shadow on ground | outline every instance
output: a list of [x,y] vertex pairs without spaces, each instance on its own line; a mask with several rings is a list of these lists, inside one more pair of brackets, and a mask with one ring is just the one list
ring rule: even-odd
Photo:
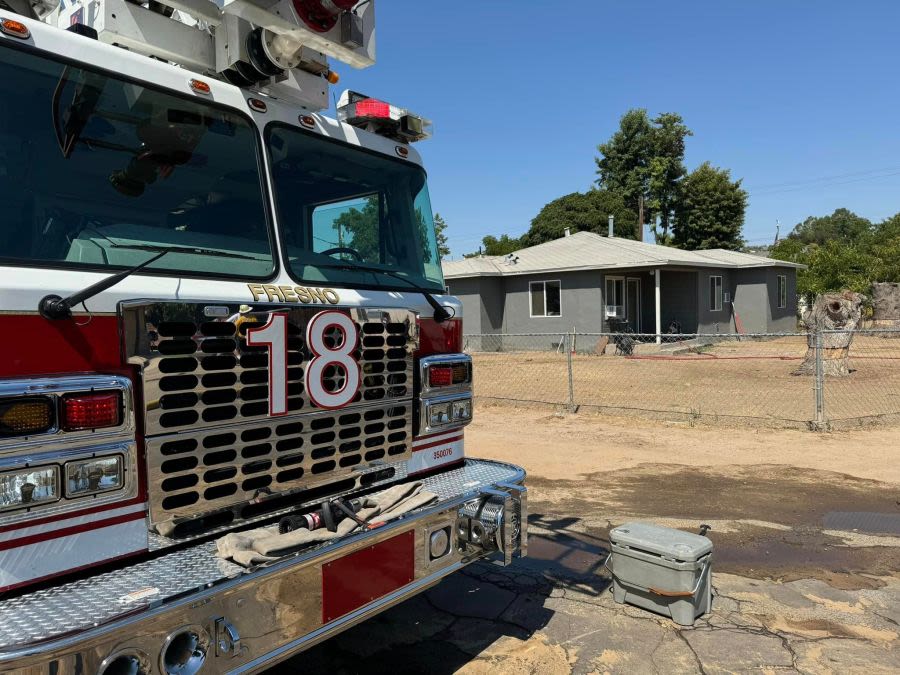
[[347,675],[358,673],[389,674],[423,673],[448,674],[458,671],[489,647],[509,637],[523,643],[546,627],[555,613],[543,606],[551,592],[562,593],[565,588],[598,598],[607,588],[610,580],[598,575],[607,554],[604,540],[569,530],[579,519],[553,518],[533,513],[528,521],[543,532],[531,538],[528,556],[505,568],[488,563],[478,563],[445,579],[437,586],[365,622],[269,671],[269,675],[303,672],[312,674]]

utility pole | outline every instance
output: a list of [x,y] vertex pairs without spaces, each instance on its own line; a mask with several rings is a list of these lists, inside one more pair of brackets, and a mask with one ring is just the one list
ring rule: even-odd
[[776,220],[776,232],[774,240],[773,246],[778,244],[779,240],[780,228],[780,220]]
[[638,216],[638,223],[637,240],[643,242],[644,220],[644,201],[643,194],[639,195]]

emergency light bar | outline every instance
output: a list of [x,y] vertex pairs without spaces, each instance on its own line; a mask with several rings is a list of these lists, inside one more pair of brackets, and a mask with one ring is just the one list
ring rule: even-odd
[[432,137],[432,121],[411,113],[407,109],[398,107],[386,102],[353,91],[345,90],[338,101],[337,112],[339,120],[351,125],[392,139],[399,142],[414,142]]

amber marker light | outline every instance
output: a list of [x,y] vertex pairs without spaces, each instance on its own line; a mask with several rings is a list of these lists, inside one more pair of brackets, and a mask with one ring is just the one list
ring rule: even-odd
[[325,76],[326,79],[330,84],[335,85],[341,80],[339,74],[333,71],[329,70]]
[[211,95],[211,89],[209,84],[203,81],[196,79],[192,79],[188,82],[191,88],[195,93],[206,95]]
[[267,112],[267,104],[260,99],[256,98],[249,98],[248,101],[248,106],[255,111],[263,113]]
[[24,398],[20,399],[11,399],[0,401],[0,437],[17,436],[46,432],[53,426],[54,418],[52,405],[49,399],[43,398]]
[[21,22],[10,19],[3,19],[0,23],[0,30],[5,34],[22,39],[28,39],[30,36],[30,30]]

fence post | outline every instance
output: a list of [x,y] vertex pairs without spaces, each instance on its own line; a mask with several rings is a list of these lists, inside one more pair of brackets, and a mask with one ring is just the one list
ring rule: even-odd
[[574,338],[574,334],[566,334],[566,350],[567,358],[568,380],[568,400],[567,411],[573,413],[576,411],[574,397],[573,362]]
[[822,328],[816,328],[815,339],[815,397],[816,415],[815,424],[817,430],[822,431],[826,429],[824,377],[824,342]]

